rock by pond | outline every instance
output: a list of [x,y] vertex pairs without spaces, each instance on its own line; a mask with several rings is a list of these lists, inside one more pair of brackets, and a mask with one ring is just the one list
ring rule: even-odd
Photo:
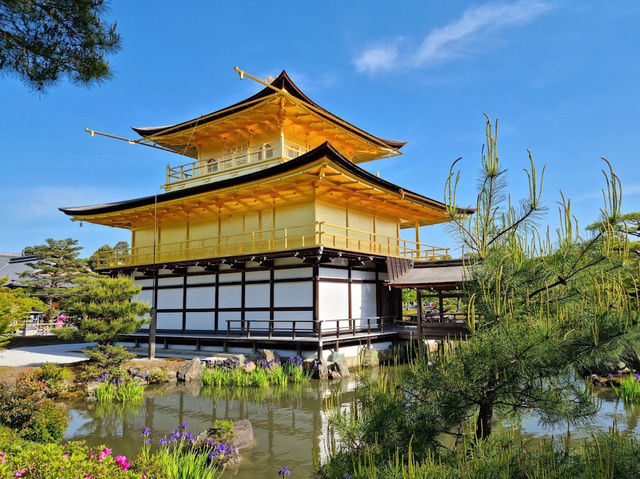
[[200,381],[202,377],[202,373],[203,367],[200,359],[196,357],[189,361],[180,368],[177,373],[177,380],[185,382]]

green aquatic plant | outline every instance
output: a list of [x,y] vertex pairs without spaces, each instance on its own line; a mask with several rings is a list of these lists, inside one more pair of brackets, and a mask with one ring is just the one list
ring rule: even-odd
[[617,396],[623,399],[623,401],[631,403],[640,403],[640,377],[639,373],[634,375],[627,375],[623,376],[620,380],[620,387],[614,387],[614,391],[616,392]]
[[217,366],[207,366],[203,369],[202,378],[203,384],[206,386],[212,386],[221,387],[227,385],[231,382],[231,374],[229,369]]
[[129,403],[139,402],[143,398],[145,387],[142,383],[130,378],[125,379],[121,378],[120,379],[106,380],[102,381],[94,391],[94,395],[98,403],[108,403],[112,402]]
[[264,368],[257,368],[250,374],[251,382],[251,386],[258,388],[269,388],[269,376],[267,372]]

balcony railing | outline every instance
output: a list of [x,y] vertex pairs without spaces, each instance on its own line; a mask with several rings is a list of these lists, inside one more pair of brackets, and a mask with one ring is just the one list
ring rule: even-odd
[[127,251],[117,251],[110,253],[98,253],[97,264],[100,269],[224,257],[267,253],[271,252],[293,250],[322,246],[368,254],[406,258],[421,261],[431,261],[449,258],[449,249],[399,238],[328,224],[323,221],[308,225],[274,229],[202,239],[196,239],[175,243],[132,248]]
[[305,148],[293,142],[287,141],[273,145],[265,144],[248,149],[239,150],[212,158],[195,161],[176,166],[167,166],[165,187],[172,186],[198,179],[211,181],[217,176],[222,176],[228,173],[243,173],[250,169],[265,168],[297,157],[306,152]]

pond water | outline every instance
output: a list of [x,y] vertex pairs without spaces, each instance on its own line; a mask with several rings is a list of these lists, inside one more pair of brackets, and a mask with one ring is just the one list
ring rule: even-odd
[[[91,446],[105,444],[112,448],[115,454],[124,454],[131,457],[138,453],[142,445],[141,431],[146,427],[151,427],[153,444],[157,445],[159,440],[186,421],[190,432],[196,434],[210,426],[214,419],[248,419],[252,422],[256,443],[252,448],[242,451],[243,460],[239,468],[226,471],[225,476],[239,478],[277,477],[277,470],[285,465],[299,478],[311,477],[314,455],[324,456],[327,445],[326,435],[327,421],[323,408],[325,400],[338,391],[344,405],[353,400],[356,381],[344,380],[336,383],[312,381],[303,386],[292,385],[282,389],[257,390],[252,388],[234,388],[212,389],[193,384],[168,385],[149,389],[142,404],[130,409],[106,407],[84,401],[68,405],[70,422],[65,439],[84,440]],[[639,408],[629,408],[617,399],[613,391],[604,389],[595,392],[601,401],[601,409],[590,425],[571,426],[572,438],[586,437],[593,430],[609,430],[615,421],[620,430],[631,430],[640,435],[638,420],[640,412]],[[540,425],[534,416],[523,418],[518,428],[521,435],[526,438],[566,434],[566,425],[551,427]]]
[[196,435],[208,427],[217,419],[250,419],[256,442],[254,447],[242,451],[243,461],[237,469],[227,471],[226,475],[240,479],[247,478],[276,477],[280,466],[286,466],[300,478],[311,477],[314,453],[324,455],[327,423],[322,403],[336,391],[346,403],[352,400],[356,381],[345,380],[330,384],[313,380],[305,385],[291,385],[283,389],[228,388],[214,389],[192,384],[170,385],[148,389],[142,404],[130,409],[115,408],[111,405],[106,408],[94,403],[82,402],[68,405],[70,423],[64,437],[69,440],[83,440],[92,446],[105,444],[112,448],[115,454],[124,454],[132,458],[139,452],[143,442],[141,432],[146,426],[152,429],[152,444],[157,445],[159,440],[186,421],[188,425],[187,430]]

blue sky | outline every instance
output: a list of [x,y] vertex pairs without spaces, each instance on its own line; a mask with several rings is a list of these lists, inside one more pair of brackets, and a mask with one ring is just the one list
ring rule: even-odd
[[[387,179],[441,201],[444,184],[451,162],[463,156],[459,204],[472,203],[484,134],[484,112],[500,120],[500,151],[503,164],[509,169],[510,191],[515,199],[527,191],[522,169],[527,166],[526,148],[531,149],[538,166],[547,165],[543,200],[549,211],[543,222],[554,226],[557,221],[556,205],[560,189],[573,200],[575,215],[583,226],[597,218],[603,185],[601,156],[607,156],[623,180],[624,210],[640,211],[640,93],[640,3],[631,0],[612,3],[546,0],[486,2],[367,2],[171,2],[115,0],[111,4],[110,18],[117,20],[123,49],[110,58],[114,79],[88,89],[63,82],[44,95],[35,94],[14,78],[0,76],[0,155],[4,179],[0,194],[0,251],[20,251],[24,246],[42,243],[46,237],[79,239],[87,255],[103,244],[128,239],[128,231],[72,222],[56,208],[122,200],[156,193],[163,182],[166,163],[182,163],[177,155],[84,134],[84,127],[135,138],[129,127],[175,123],[222,108],[255,92],[260,86],[233,73],[235,64],[259,77],[276,76],[283,68],[311,98],[334,113],[376,135],[408,141],[403,156],[362,165]],[[440,226],[424,228],[421,240],[446,247],[455,243]]]

